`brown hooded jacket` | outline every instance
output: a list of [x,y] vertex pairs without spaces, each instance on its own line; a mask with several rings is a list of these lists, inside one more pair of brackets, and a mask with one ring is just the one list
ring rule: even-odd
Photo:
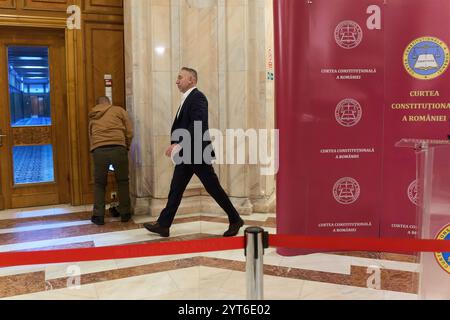
[[118,145],[123,146],[129,149],[133,138],[133,128],[126,111],[121,107],[104,104],[101,104],[94,107],[89,114],[89,128],[90,150],[92,151],[99,147],[111,145]]

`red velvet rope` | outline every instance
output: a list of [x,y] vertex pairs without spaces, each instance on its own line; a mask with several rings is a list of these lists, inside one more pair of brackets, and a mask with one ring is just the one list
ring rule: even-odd
[[59,263],[109,260],[118,259],[124,259],[146,257],[183,254],[241,249],[245,247],[245,241],[244,237],[237,237],[233,238],[221,238],[201,240],[170,242],[155,243],[135,245],[130,245],[77,249],[56,250],[48,251],[24,252],[14,252],[0,253],[0,267],[7,267],[25,265],[50,264]]
[[[170,255],[220,251],[241,249],[245,248],[245,237],[235,237],[233,238],[220,238],[186,241],[152,243],[148,244],[116,246],[93,248],[28,252],[10,252],[0,253],[0,267],[8,267],[26,265],[48,264],[90,261],[96,261]],[[353,251],[382,252],[450,252],[450,241],[434,240],[394,239],[358,238],[344,237],[315,237],[284,235],[270,235],[269,242],[270,247],[293,249],[303,249]]]

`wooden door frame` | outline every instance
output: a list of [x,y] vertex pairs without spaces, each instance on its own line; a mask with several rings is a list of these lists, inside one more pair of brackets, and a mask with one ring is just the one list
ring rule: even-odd
[[[8,27],[1,31],[2,36],[1,43],[2,53],[1,51],[2,84],[2,107],[7,117],[2,119],[6,130],[8,151],[4,152],[2,168],[4,173],[3,182],[6,193],[5,204],[7,208],[16,208],[45,205],[53,205],[69,202],[68,169],[67,120],[65,73],[65,45],[64,32],[53,30]],[[10,47],[24,47],[22,46],[47,48],[49,64],[50,85],[52,89],[49,94],[51,105],[51,115],[52,121],[51,125],[25,126],[14,127],[11,123],[11,107],[14,97],[8,88],[8,54],[6,49]],[[14,147],[42,146],[52,144],[54,172],[54,180],[46,182],[39,182],[27,184],[15,184],[14,179],[14,158],[13,153]]]
[[68,117],[67,122],[69,135],[68,139],[69,147],[69,180],[71,205],[82,205],[82,186],[80,160],[80,148],[78,144],[80,134],[78,127],[77,110],[81,110],[85,103],[85,96],[83,86],[79,83],[83,83],[84,73],[82,59],[78,58],[83,56],[82,31],[77,29],[67,29],[67,18],[44,16],[32,16],[10,15],[0,14],[0,26],[19,27],[45,28],[50,29],[65,29],[66,77],[67,111]]

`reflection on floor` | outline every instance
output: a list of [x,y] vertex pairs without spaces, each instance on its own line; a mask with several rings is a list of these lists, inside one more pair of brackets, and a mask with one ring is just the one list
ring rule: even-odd
[[44,126],[51,125],[51,118],[49,117],[30,117],[32,118],[28,118],[22,119],[13,124],[14,127],[33,126]]
[[[220,252],[106,261],[4,268],[0,268],[0,299],[127,299],[140,300],[144,299],[189,300],[242,300],[246,298],[245,258],[242,250]],[[264,293],[267,300],[348,299],[417,299],[418,283],[418,265],[412,256],[383,253],[320,253],[295,257],[284,257],[277,254],[276,249],[267,250],[264,258],[265,266]],[[113,218],[108,218],[106,226],[100,227],[90,224],[90,206],[76,207],[63,206],[22,210],[0,211],[0,252],[82,248],[129,244],[214,238],[219,237],[228,226],[225,215],[203,214],[194,214],[178,216],[171,230],[171,239],[162,239],[142,229],[142,224],[156,219],[145,216],[135,217],[133,221],[124,224]],[[260,226],[271,233],[276,231],[275,214],[255,214],[245,217],[246,226]]]
[[35,183],[54,182],[54,173],[53,152],[52,145],[43,145],[41,146],[21,146],[13,148],[13,155],[14,177],[15,184],[26,184]]

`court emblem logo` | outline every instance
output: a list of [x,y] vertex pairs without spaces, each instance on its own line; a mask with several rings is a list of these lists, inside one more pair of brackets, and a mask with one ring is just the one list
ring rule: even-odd
[[[435,256],[439,265],[450,275],[450,252],[445,252],[447,253],[435,253]],[[439,233],[436,239],[439,240],[450,240],[450,224],[449,224]]]
[[336,42],[341,48],[348,49],[352,49],[358,47],[361,42],[363,38],[363,31],[359,24],[351,20],[347,20],[342,22],[336,27],[335,32],[335,38]]
[[360,122],[363,113],[362,108],[358,101],[351,99],[345,99],[340,102],[337,106],[335,110],[335,115],[337,122],[341,125],[345,127],[352,127],[356,125]]
[[418,205],[418,188],[417,179],[410,184],[408,188],[407,193],[409,199],[414,205]]
[[358,182],[354,179],[349,177],[346,177],[341,179],[336,182],[333,188],[333,196],[337,202],[344,205],[348,205],[356,202],[360,195],[360,186]]
[[444,42],[437,38],[433,37],[421,37],[411,42],[406,49],[404,53],[403,60],[404,66],[407,72],[414,78],[422,80],[431,80],[436,78],[443,74],[448,68],[450,60],[450,54],[448,46]]

